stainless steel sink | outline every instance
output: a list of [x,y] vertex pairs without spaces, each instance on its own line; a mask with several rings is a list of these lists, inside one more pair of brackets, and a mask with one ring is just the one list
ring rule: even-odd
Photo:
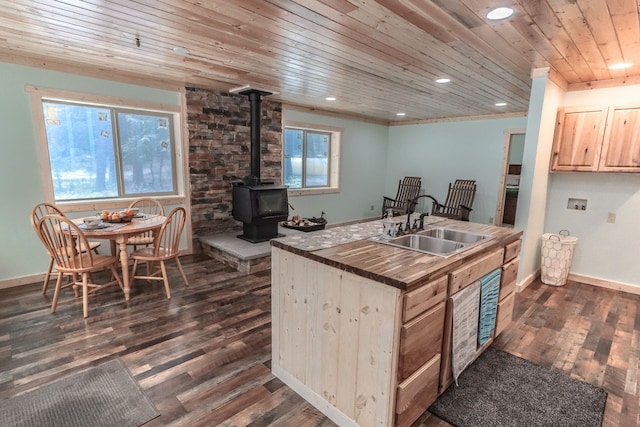
[[457,252],[465,246],[463,243],[449,240],[435,238],[430,236],[415,234],[411,234],[393,238],[388,240],[382,239],[374,239],[380,242],[394,246],[414,250],[433,255],[441,256],[445,256],[445,257]]
[[418,233],[419,235],[430,236],[439,239],[443,239],[466,244],[475,243],[487,239],[489,236],[469,232],[440,227],[432,227]]
[[397,247],[414,250],[436,256],[447,257],[456,253],[459,253],[491,237],[485,235],[440,227],[432,227],[414,234],[405,235],[389,239],[382,237],[375,237],[370,239],[379,242]]

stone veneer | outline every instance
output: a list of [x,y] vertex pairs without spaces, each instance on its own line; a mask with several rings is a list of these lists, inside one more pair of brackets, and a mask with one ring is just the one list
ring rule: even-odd
[[[242,223],[232,219],[232,183],[240,181],[250,174],[250,104],[247,96],[218,92],[196,88],[186,88],[186,96],[189,143],[188,163],[189,167],[191,214],[194,253],[200,251],[199,236],[232,231],[242,229]],[[261,177],[263,181],[273,181],[277,184],[282,184],[282,107],[280,102],[270,101],[268,96],[263,98],[261,105]]]

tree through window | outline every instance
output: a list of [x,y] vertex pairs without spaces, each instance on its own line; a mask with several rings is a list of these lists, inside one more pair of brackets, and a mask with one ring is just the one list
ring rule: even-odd
[[69,201],[112,198],[146,195],[168,195],[177,194],[174,133],[172,115],[168,113],[154,112],[105,106],[43,100],[42,104],[54,195],[55,201]]

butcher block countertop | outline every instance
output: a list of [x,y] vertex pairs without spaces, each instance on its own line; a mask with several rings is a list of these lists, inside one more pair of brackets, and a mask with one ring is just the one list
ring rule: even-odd
[[[368,239],[382,234],[382,220],[369,221],[351,225],[342,226],[295,236],[272,239],[271,244],[276,247],[342,270],[404,290],[410,290],[460,266],[471,259],[520,239],[522,231],[497,226],[452,220],[440,217],[429,216],[424,218],[426,226],[439,226],[486,235],[491,237],[460,253],[452,255],[446,258],[381,243]],[[394,218],[395,222],[406,223],[406,215]],[[416,219],[420,215],[414,214]]]

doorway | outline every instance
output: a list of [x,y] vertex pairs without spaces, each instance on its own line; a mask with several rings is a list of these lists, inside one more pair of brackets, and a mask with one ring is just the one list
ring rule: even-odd
[[505,131],[505,143],[504,147],[502,171],[498,196],[498,200],[494,224],[499,226],[512,227],[515,225],[520,179],[522,171],[522,162],[524,149],[525,133],[525,129],[513,129]]

